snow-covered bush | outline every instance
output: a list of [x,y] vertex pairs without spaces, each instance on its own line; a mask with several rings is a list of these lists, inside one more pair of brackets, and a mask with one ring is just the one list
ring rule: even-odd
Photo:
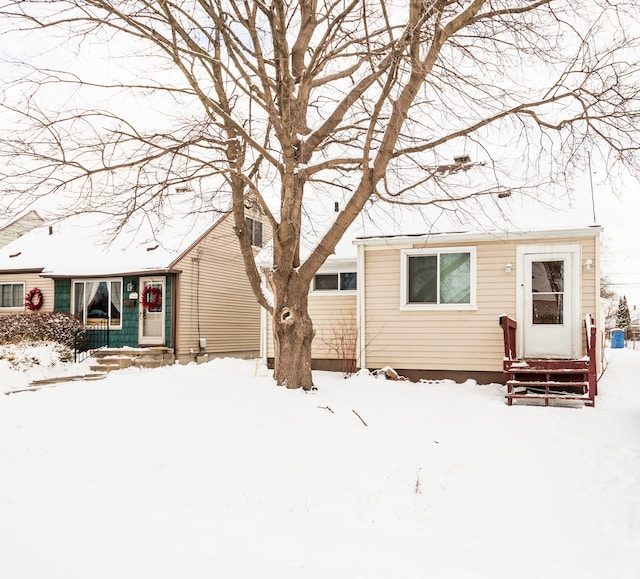
[[25,372],[38,368],[49,370],[67,363],[74,361],[74,353],[72,348],[66,345],[55,342],[47,342],[33,341],[29,340],[16,343],[6,344],[0,344],[0,369],[5,362],[12,369]]
[[23,313],[0,316],[0,344],[6,344],[22,342],[55,342],[73,348],[75,334],[83,328],[82,323],[70,314],[58,312],[51,312],[43,313],[37,312],[35,313]]

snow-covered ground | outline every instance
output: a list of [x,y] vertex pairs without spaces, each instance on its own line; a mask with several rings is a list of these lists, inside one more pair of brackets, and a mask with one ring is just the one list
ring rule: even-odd
[[[609,363],[595,408],[506,407],[500,385],[392,382],[363,375],[346,380],[329,373],[315,373],[317,393],[280,389],[251,362],[227,359],[203,365],[175,366],[151,370],[123,370],[101,381],[76,382],[0,397],[0,577],[11,579],[339,578],[638,579],[640,571],[640,351],[607,350]],[[24,385],[30,378],[61,371],[52,361],[25,371],[0,362],[0,383],[4,390]],[[86,370],[69,366],[62,371],[75,375]]]

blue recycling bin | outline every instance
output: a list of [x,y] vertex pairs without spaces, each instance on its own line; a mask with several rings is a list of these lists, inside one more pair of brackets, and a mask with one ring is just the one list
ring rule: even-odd
[[625,347],[624,330],[620,329],[611,330],[611,349],[620,349]]

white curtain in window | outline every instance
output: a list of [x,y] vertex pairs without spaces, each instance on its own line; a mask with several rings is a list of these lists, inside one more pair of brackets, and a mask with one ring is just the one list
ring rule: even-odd
[[121,282],[117,281],[113,281],[110,285],[110,295],[111,303],[113,307],[110,310],[109,315],[110,321],[113,317],[112,323],[118,325],[120,321],[122,313],[122,295]]
[[90,304],[96,295],[100,285],[101,281],[86,281],[85,286],[86,290],[85,307]]
[[84,307],[84,283],[80,282],[76,282],[74,285],[74,300],[73,313],[75,317],[79,319],[85,324]]

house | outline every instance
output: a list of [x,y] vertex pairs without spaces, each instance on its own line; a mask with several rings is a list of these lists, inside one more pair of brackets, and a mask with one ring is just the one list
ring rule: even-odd
[[4,222],[0,221],[0,248],[6,245],[32,229],[44,223],[43,218],[35,211],[29,211],[29,212],[19,217]]
[[[214,356],[256,357],[259,351],[260,309],[247,280],[231,213],[219,213],[215,215],[193,212],[173,216],[154,232],[144,221],[130,224],[111,239],[109,235],[109,223],[97,220],[95,215],[80,215],[34,229],[0,249],[0,315],[36,309],[72,313],[92,330],[107,335],[109,347],[165,347],[173,350],[177,359],[182,363]],[[250,209],[247,221],[250,226],[254,248],[258,251],[270,234],[270,229],[256,209]]]
[[[462,380],[473,378],[480,383],[503,382],[504,342],[498,319],[505,314],[517,321],[517,358],[582,358],[586,351],[584,324],[586,313],[600,320],[599,278],[599,253],[601,226],[516,231],[468,231],[406,235],[362,235],[353,240],[357,254],[350,259],[337,255],[328,260],[316,276],[309,297],[309,308],[316,331],[312,352],[314,368],[341,370],[349,355],[356,367],[374,369],[390,366],[405,377]],[[268,326],[263,332],[263,354],[270,363],[273,354],[271,331]],[[351,350],[339,348],[348,343]]]

